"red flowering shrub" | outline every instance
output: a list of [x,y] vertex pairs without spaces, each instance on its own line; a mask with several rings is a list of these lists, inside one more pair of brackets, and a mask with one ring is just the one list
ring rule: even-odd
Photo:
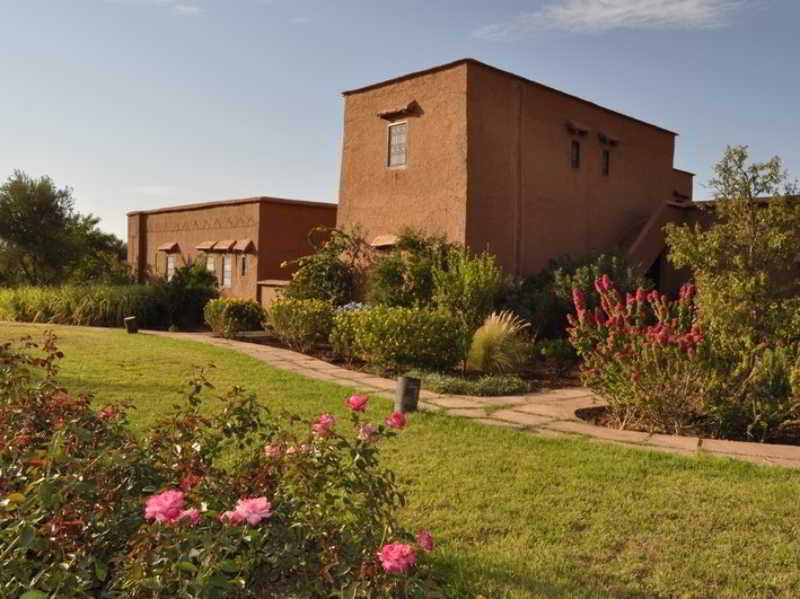
[[[352,435],[342,434],[335,418],[327,413],[312,421],[285,414],[278,417],[237,387],[224,397],[222,411],[208,417],[202,395],[212,386],[201,376],[193,381],[186,398],[140,440],[129,433],[124,406],[110,406],[95,413],[88,397],[73,398],[56,383],[58,352],[50,335],[40,347],[28,340],[20,347],[0,345],[0,596],[16,597],[35,590],[42,597],[327,597],[338,594],[352,598],[424,596],[431,588],[430,574],[421,556],[434,545],[426,532],[419,540],[398,526],[394,516],[405,500],[392,473],[379,467],[379,440],[395,435],[396,417],[387,426],[363,420],[366,397],[350,398]],[[397,553],[398,545],[411,549]]]
[[619,427],[680,434],[696,434],[720,437],[767,439],[794,425],[800,414],[800,352],[795,344],[779,344],[732,348],[706,335],[700,326],[692,285],[684,285],[677,300],[670,300],[658,292],[640,289],[622,299],[608,276],[595,280],[596,290],[601,297],[601,307],[589,311],[582,294],[577,288],[572,295],[577,314],[570,316],[570,340],[584,361],[581,372],[584,383],[608,401],[610,416]]

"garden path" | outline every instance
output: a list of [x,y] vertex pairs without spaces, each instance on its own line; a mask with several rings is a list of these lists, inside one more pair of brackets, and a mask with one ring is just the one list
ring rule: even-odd
[[[576,415],[579,410],[603,405],[602,401],[584,387],[574,387],[533,392],[523,395],[496,397],[482,397],[438,394],[425,390],[420,391],[419,409],[426,411],[439,412],[455,417],[467,418],[485,425],[514,428],[527,433],[552,437],[583,437],[627,446],[687,455],[708,454],[745,460],[761,464],[800,468],[800,447],[796,446],[704,439],[614,429],[593,425]],[[311,378],[335,383],[393,400],[396,381],[340,367],[304,354],[282,348],[214,337],[207,333],[176,333],[160,331],[143,331],[144,334],[195,341],[223,347],[248,355],[272,366]]]

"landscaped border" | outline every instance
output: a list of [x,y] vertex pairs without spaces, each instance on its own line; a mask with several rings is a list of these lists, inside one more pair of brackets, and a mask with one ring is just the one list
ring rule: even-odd
[[[451,416],[467,418],[486,425],[508,427],[532,434],[553,437],[577,437],[593,439],[632,447],[683,454],[688,456],[704,454],[745,460],[760,464],[800,468],[800,446],[706,439],[620,430],[590,424],[579,416],[581,411],[602,406],[604,402],[585,387],[573,387],[512,396],[482,397],[440,394],[425,390],[420,391],[420,410],[441,412]],[[287,349],[214,337],[207,333],[177,333],[158,331],[147,331],[143,334],[201,342],[230,349],[248,355],[277,368],[315,379],[338,383],[393,400],[396,381],[348,369]]]

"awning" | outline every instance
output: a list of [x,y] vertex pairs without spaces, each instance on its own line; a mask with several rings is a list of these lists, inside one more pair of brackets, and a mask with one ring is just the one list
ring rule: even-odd
[[203,242],[197,245],[195,249],[202,251],[209,251],[213,249],[216,243],[216,241],[203,241]]
[[229,251],[233,248],[236,243],[236,240],[223,240],[215,243],[214,249],[216,251]]
[[619,138],[609,134],[600,132],[602,133],[598,133],[598,138],[600,143],[614,147],[620,144]]
[[241,240],[237,240],[233,248],[234,251],[246,252],[254,248],[254,245],[251,239],[242,239]]
[[568,120],[564,123],[567,129],[571,134],[576,134],[582,136],[586,135],[590,130],[589,126],[572,120]]
[[414,99],[406,105],[383,110],[378,112],[377,116],[386,120],[391,120],[417,114],[419,107],[419,105]]
[[158,251],[169,252],[174,252],[178,251],[178,245],[176,241],[172,241],[163,244],[158,247]]
[[383,234],[375,237],[370,243],[371,246],[376,248],[385,247],[390,247],[396,245],[399,238],[395,235],[389,234]]

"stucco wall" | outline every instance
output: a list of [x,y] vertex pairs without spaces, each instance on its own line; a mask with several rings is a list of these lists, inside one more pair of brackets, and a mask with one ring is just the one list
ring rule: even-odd
[[334,203],[327,206],[297,205],[263,202],[260,209],[260,257],[258,273],[259,280],[270,279],[288,279],[293,271],[293,268],[281,269],[280,264],[312,253],[312,249],[308,242],[308,233],[317,226],[334,227],[336,224],[337,207]]
[[207,254],[195,248],[204,241],[252,239],[257,249],[248,255],[249,262],[246,277],[240,277],[241,253],[233,254],[232,286],[228,289],[222,289],[223,263],[222,253],[210,252],[216,258],[216,271],[223,296],[256,298],[258,263],[259,203],[253,202],[240,204],[146,214],[146,254],[148,271],[162,277],[165,273],[165,252],[157,251],[160,246],[173,241],[178,243],[179,249],[176,265],[188,264]]
[[[466,124],[466,64],[369,90],[351,93],[345,96],[344,136],[337,226],[348,229],[360,225],[368,239],[381,234],[399,232],[405,227],[433,233],[443,233],[452,241],[465,242],[466,215],[465,211],[467,178],[466,167],[467,147]],[[406,167],[387,168],[388,122],[376,115],[380,112],[408,105],[415,100],[421,108],[421,114],[396,120],[408,122],[408,162]]]
[[[468,244],[474,248],[490,247],[507,270],[521,274],[536,273],[552,258],[565,254],[581,255],[591,251],[612,248],[634,233],[663,202],[673,199],[673,169],[674,135],[568,96],[473,63],[468,63],[469,167]],[[581,167],[573,170],[569,163],[570,143],[575,138],[581,143]],[[569,119],[590,129],[584,137],[570,135],[565,124]],[[611,151],[610,176],[601,175],[602,149]],[[620,140],[616,148],[601,144],[598,133]]]

